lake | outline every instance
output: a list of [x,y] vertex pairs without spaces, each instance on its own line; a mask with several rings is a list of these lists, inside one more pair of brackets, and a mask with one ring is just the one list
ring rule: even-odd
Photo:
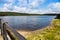
[[3,16],[1,17],[0,15],[1,20],[2,18],[4,22],[8,22],[8,23],[12,28],[22,30],[35,30],[43,28],[48,26],[50,23],[56,16]]

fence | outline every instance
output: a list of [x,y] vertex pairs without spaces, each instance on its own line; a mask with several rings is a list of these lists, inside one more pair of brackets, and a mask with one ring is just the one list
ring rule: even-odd
[[[1,18],[0,21],[0,22],[1,34],[3,38],[3,40],[9,40],[10,37],[10,40],[27,40],[25,38],[14,29],[8,25],[8,22],[3,22]],[[9,39],[8,37],[9,35]]]

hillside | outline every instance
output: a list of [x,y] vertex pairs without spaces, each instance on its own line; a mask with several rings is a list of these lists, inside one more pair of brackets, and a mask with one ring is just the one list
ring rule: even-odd
[[[24,13],[12,12],[0,12],[0,16],[40,16],[40,14],[32,14]],[[42,14],[41,13],[41,15],[42,15]]]

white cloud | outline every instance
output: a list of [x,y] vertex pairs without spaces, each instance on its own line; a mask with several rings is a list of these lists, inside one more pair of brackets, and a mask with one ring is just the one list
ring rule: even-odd
[[14,9],[11,11],[16,12],[27,13],[36,14],[38,13],[39,14],[43,12],[41,10],[31,9],[24,7],[22,7],[14,6]]
[[59,15],[60,11],[60,3],[56,2],[57,3],[52,3],[48,5],[46,9],[42,10],[41,9],[41,13],[45,14],[43,13],[45,13],[49,14],[47,13],[58,13]]
[[11,11],[7,9],[9,8],[7,7],[11,6],[7,4],[4,4],[4,6],[0,8],[0,11],[5,11],[3,12],[7,11]]
[[53,12],[60,13],[60,3],[56,2],[58,3],[52,3],[48,6],[51,10]]
[[15,1],[13,0],[5,0],[6,2],[13,3]]
[[[19,0],[18,3],[19,6],[15,6],[17,5],[13,6],[14,0],[4,0],[7,2],[2,6],[4,7],[0,8],[0,11],[12,11],[19,12],[32,13],[36,13],[40,11],[35,9],[30,9],[32,6],[33,8],[38,6],[39,5],[39,1],[40,1],[41,4],[43,1],[43,0],[28,0],[30,1],[24,0]],[[14,10],[9,10],[12,9]],[[27,3],[28,2],[30,3]],[[21,7],[22,6],[24,7]],[[28,7],[28,8],[27,9],[27,7]]]
[[10,11],[5,7],[1,8],[0,9],[0,13],[2,11],[3,12]]
[[[38,12],[38,14],[51,13],[56,13],[60,12],[60,3],[56,2],[58,3],[52,3],[47,6],[47,9],[41,10],[43,9],[31,9],[32,6],[33,8],[37,7],[43,3],[44,3],[44,0],[29,0],[29,4],[28,2],[27,4],[28,1],[26,0],[19,0],[18,5],[20,6],[13,5],[14,1],[15,0],[5,0],[9,2],[10,3],[5,3],[3,7],[0,8],[0,11],[8,11],[19,12],[26,13],[30,13],[35,14],[33,13],[37,14]],[[22,6],[24,7],[21,7]],[[10,10],[11,9],[13,10]]]
[[26,7],[22,7],[14,6],[13,11],[18,12],[22,12],[26,11]]
[[33,8],[39,7],[40,4],[44,3],[44,0],[27,0],[29,1],[25,0],[18,0],[18,5],[21,6],[30,8],[34,7]]
[[21,7],[15,6],[13,10],[14,12],[18,12],[27,13],[36,13],[40,10],[33,10],[25,7]]
[[23,7],[29,6],[27,4],[27,0],[18,0],[18,5],[21,6],[25,6]]
[[28,4],[33,7],[37,7],[41,4],[44,3],[44,0],[29,0],[30,3]]

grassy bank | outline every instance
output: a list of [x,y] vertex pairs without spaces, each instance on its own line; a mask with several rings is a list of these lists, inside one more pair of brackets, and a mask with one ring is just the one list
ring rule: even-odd
[[22,33],[23,36],[28,40],[60,40],[60,19],[56,19],[54,20],[53,20],[49,26],[45,28],[38,30],[30,32],[26,32],[26,34],[24,33],[25,34]]
[[28,35],[30,36],[26,38],[28,39],[26,40],[60,40],[60,20],[59,19],[55,19],[50,25],[50,26],[44,29],[35,31]]

